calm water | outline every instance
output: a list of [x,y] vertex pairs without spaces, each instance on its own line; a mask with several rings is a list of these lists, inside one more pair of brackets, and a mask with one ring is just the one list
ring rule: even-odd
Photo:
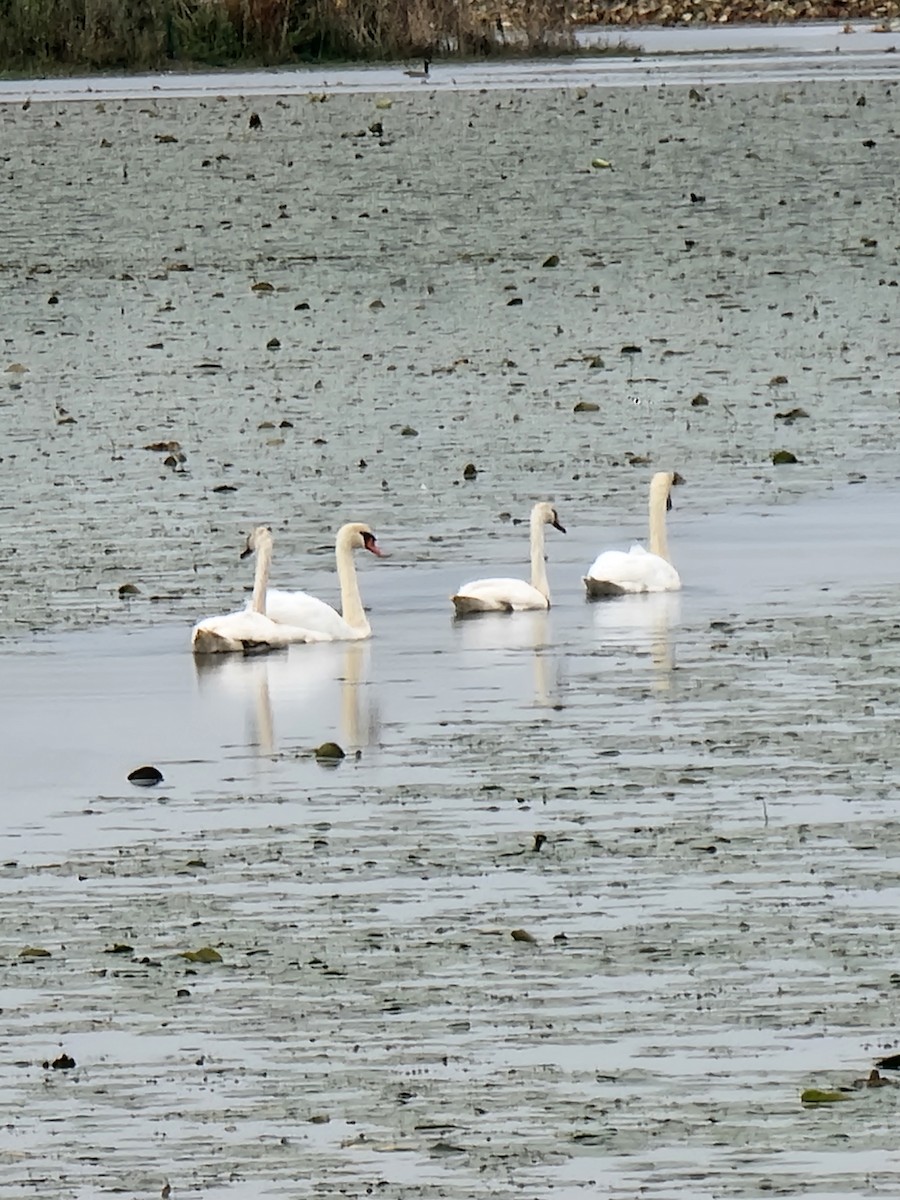
[[[399,82],[386,72],[342,76],[348,93],[310,104],[311,77],[164,79],[150,102],[97,93],[1,108],[10,178],[0,526],[8,549],[0,582],[5,837],[0,882],[5,1057],[0,1192],[70,1200],[108,1191],[217,1197],[379,1195],[398,1200],[524,1195],[656,1197],[897,1196],[897,1089],[857,1091],[847,1105],[804,1110],[803,1087],[848,1085],[896,1040],[898,594],[894,212],[892,54],[802,53],[785,36],[782,54],[673,63],[523,65],[400,89],[388,109],[360,89]],[[374,640],[196,667],[187,646],[193,620],[240,603],[248,575],[235,556],[246,530],[263,519],[276,527],[275,579],[335,598],[328,538],[343,519],[369,518],[392,558],[359,564]],[[657,465],[683,472],[669,531],[683,593],[587,605],[579,578],[599,550],[645,534],[645,486]],[[449,593],[485,571],[525,573],[529,505],[552,495],[569,534],[547,536],[552,611],[453,624]],[[308,751],[331,738],[351,751],[336,771],[319,768]],[[136,790],[125,775],[146,761],[163,768],[164,786]],[[183,446],[183,470],[145,446],[172,439]],[[180,956],[208,945],[223,961],[202,965]],[[797,453],[797,468],[770,465],[778,447]],[[665,82],[701,80],[697,97]],[[44,1068],[65,1050],[75,1069]]]

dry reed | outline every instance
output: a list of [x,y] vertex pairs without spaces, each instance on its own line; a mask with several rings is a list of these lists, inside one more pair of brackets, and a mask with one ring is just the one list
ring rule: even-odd
[[568,51],[574,48],[568,0],[526,0],[501,7],[490,0],[243,0],[0,0],[0,69],[37,74],[56,69],[153,69],[179,62],[187,64],[285,63],[315,59],[383,59],[442,56],[465,57]]

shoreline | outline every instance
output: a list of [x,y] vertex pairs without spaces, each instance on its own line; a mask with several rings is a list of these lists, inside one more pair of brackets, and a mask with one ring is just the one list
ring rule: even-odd
[[753,26],[681,30],[646,27],[642,32],[646,44],[639,53],[591,57],[587,50],[594,39],[621,36],[629,40],[633,31],[609,28],[584,30],[579,34],[586,52],[572,57],[493,59],[475,62],[436,62],[427,80],[407,78],[401,64],[330,64],[324,67],[225,68],[150,72],[67,75],[38,78],[0,79],[0,105],[44,101],[171,98],[182,99],[221,95],[285,96],[315,93],[333,94],[400,93],[419,95],[432,92],[585,87],[616,88],[662,83],[671,86],[810,81],[820,78],[892,79],[900,75],[900,34],[847,37],[839,25]]
[[[862,56],[880,59],[900,52],[900,21],[895,29],[871,19],[854,18],[852,22],[816,21],[781,24],[754,22],[692,25],[633,24],[580,24],[576,31],[577,53],[570,55],[499,55],[481,59],[435,59],[428,79],[410,79],[405,76],[406,60],[384,62],[332,61],[321,63],[290,62],[263,66],[237,62],[219,67],[179,62],[161,69],[62,71],[58,74],[34,75],[0,72],[0,103],[72,95],[74,83],[90,81],[85,91],[91,96],[121,94],[124,89],[112,86],[110,81],[145,82],[149,90],[184,96],[203,94],[183,84],[180,92],[166,86],[166,81],[209,79],[226,81],[234,77],[269,80],[283,88],[289,76],[305,82],[310,89],[366,90],[366,85],[374,89],[441,89],[463,85],[470,76],[473,86],[484,86],[482,80],[510,74],[527,80],[530,74],[539,79],[542,65],[565,64],[570,73],[616,73],[621,64],[687,56],[702,56],[714,59],[744,55],[809,56],[833,54],[854,60]],[[304,90],[301,85],[286,90]]]

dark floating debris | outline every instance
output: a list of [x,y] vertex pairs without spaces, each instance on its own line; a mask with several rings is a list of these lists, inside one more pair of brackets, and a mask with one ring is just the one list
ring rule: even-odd
[[119,586],[118,591],[118,595],[121,597],[125,597],[139,594],[140,590],[137,586],[129,582]]
[[74,1058],[65,1053],[63,1053],[52,1061],[44,1061],[43,1065],[44,1069],[65,1070],[72,1070],[76,1065]]
[[250,114],[248,125],[251,130],[262,130],[262,123],[258,113],[254,112]]
[[882,1076],[877,1068],[872,1068],[868,1076],[854,1081],[854,1086],[861,1088],[876,1088],[897,1086],[896,1080],[890,1079]]
[[466,480],[474,480],[477,476],[478,472],[476,467],[472,462],[465,464],[463,471],[463,478]]
[[327,766],[337,766],[339,762],[345,758],[345,752],[337,743],[328,741],[323,743],[315,748],[314,753],[316,760],[321,764]]
[[539,852],[543,846],[547,841],[547,835],[541,832],[538,832],[533,835],[534,840],[532,848],[533,852]]
[[560,261],[559,256],[555,254],[550,254],[541,265],[545,268],[554,268],[558,266]]
[[599,411],[600,406],[596,402],[590,401],[578,401],[573,408],[573,412],[577,414],[578,413],[595,412]]
[[799,460],[792,452],[784,450],[780,450],[772,453],[772,461],[773,465],[781,465],[796,464]]
[[537,943],[537,939],[527,931],[523,929],[515,929],[511,931],[511,938],[518,942],[523,942],[535,944]]
[[809,413],[801,407],[796,407],[789,410],[775,414],[775,419],[783,421],[790,424],[799,419],[809,418]]
[[136,786],[147,787],[155,786],[163,781],[163,776],[160,770],[154,766],[144,765],[130,772],[127,777],[128,781]]

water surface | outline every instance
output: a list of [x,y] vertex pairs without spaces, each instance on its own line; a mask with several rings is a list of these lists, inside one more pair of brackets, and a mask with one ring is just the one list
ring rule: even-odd
[[[641,1194],[700,1197],[897,1195],[895,1089],[869,1090],[830,1110],[803,1110],[801,1088],[849,1083],[896,1041],[898,543],[894,106],[892,56],[848,58],[804,57],[815,83],[746,62],[741,86],[714,83],[721,64],[690,63],[694,92],[639,75],[571,77],[571,64],[541,67],[547,88],[500,70],[485,90],[414,87],[309,98],[310,79],[179,99],[100,96],[2,107],[8,195],[0,495],[5,841],[0,880],[7,1057],[0,1078],[7,1111],[0,1191],[71,1199],[109,1190],[213,1196],[437,1196]],[[274,525],[276,579],[334,597],[331,538],[343,519],[369,519],[393,557],[359,564],[376,637],[366,646],[309,647],[197,669],[186,647],[193,620],[240,604],[250,579],[236,556],[252,524]],[[579,578],[600,549],[645,535],[646,484],[658,468],[680,470],[670,542],[686,586],[681,595],[586,604]],[[528,508],[552,496],[570,533],[548,536],[551,612],[454,624],[448,596],[467,577],[525,569]],[[309,750],[332,738],[350,751],[336,771],[318,767]],[[144,761],[162,767],[165,784],[140,791],[124,777]],[[210,944],[224,961],[193,965],[178,955]],[[75,1070],[44,1068],[65,1050]]]

